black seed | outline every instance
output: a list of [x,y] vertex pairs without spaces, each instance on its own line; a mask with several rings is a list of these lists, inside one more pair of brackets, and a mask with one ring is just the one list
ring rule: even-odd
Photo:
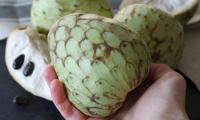
[[28,99],[24,97],[18,96],[16,96],[14,97],[12,102],[15,104],[21,105],[22,106],[26,106],[30,103],[29,99]]
[[29,76],[33,73],[34,67],[34,63],[30,61],[25,67],[23,71],[24,76]]
[[23,53],[22,55],[20,55],[14,60],[13,65],[13,69],[20,69],[22,66],[24,62],[24,59],[25,57]]

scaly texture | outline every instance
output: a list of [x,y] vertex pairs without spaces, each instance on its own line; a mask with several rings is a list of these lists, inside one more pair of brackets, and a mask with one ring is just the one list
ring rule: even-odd
[[149,57],[146,45],[138,36],[136,33],[112,19],[106,18],[91,14],[72,14],[59,19],[51,29],[48,38],[51,61],[54,66],[57,73],[58,77],[66,86],[69,99],[78,109],[87,115],[95,117],[104,117],[111,114],[120,108],[128,93],[138,86],[144,79],[147,74],[149,66]]
[[123,9],[113,18],[125,24],[131,29],[137,31],[145,41],[149,49],[151,54],[152,62],[159,63],[164,63],[174,68],[175,68],[177,63],[181,57],[183,49],[183,29],[180,23],[171,16],[164,12],[158,9],[150,7],[146,5],[138,4],[128,6],[128,7]]
[[173,16],[177,19],[184,25],[188,23],[188,22],[192,17],[197,9],[199,0],[123,0],[120,6],[120,10],[121,9],[128,6],[128,5],[135,4],[144,4],[152,6],[162,10],[168,13]]
[[48,33],[48,31],[54,22],[59,18],[65,15],[76,12],[93,13],[108,17],[112,17],[112,14],[111,9],[107,4],[105,0],[33,0],[32,4],[31,15],[31,19],[33,27],[39,31],[41,33]]

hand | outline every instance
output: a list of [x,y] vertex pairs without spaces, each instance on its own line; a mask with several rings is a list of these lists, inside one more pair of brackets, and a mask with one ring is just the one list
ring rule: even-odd
[[188,120],[188,117],[185,111],[185,102],[186,84],[184,78],[179,74],[174,71],[165,65],[156,64],[152,64],[150,70],[149,76],[148,76],[146,81],[139,87],[128,95],[127,99],[124,104],[122,108],[108,118],[93,118],[86,116],[82,113],[77,110],[68,100],[65,93],[65,90],[62,83],[58,80],[55,71],[51,65],[47,66],[45,74],[46,79],[51,91],[53,101],[55,105],[62,115],[66,120],[104,120],[108,119],[115,120]]

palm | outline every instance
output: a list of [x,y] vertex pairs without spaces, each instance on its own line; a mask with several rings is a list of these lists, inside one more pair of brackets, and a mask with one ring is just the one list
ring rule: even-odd
[[161,65],[152,65],[149,77],[148,75],[147,81],[142,86],[138,88],[134,91],[129,94],[122,108],[113,115],[108,118],[103,119],[97,118],[91,118],[86,116],[80,112],[70,104],[68,100],[65,96],[65,92],[63,86],[59,80],[58,81],[54,70],[52,66],[47,67],[45,76],[50,87],[51,92],[54,103],[58,109],[65,119],[70,120],[103,120],[107,119],[120,120],[152,120],[150,119],[158,120],[162,119],[163,120],[187,120],[187,116],[185,112],[185,106],[184,108],[185,98],[185,82],[182,77],[178,74],[174,72],[169,68],[165,66]]

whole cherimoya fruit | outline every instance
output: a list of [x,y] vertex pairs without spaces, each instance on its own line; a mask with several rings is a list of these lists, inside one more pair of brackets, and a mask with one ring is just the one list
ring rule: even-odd
[[[128,6],[128,5],[135,4],[144,4],[149,5],[156,8],[160,9],[168,13],[174,17],[178,20],[184,25],[186,25],[188,22],[193,16],[197,9],[199,5],[199,0],[122,0],[121,4],[120,5],[120,9],[121,9]],[[193,22],[192,20],[190,23]]]
[[74,106],[82,112],[89,116],[98,117],[104,117],[109,115],[119,109],[126,98],[127,94],[141,84],[148,72],[149,66],[149,56],[147,48],[145,44],[136,33],[129,29],[125,26],[112,19],[107,18],[92,14],[79,14],[71,14],[63,17],[56,22],[50,30],[48,37],[49,48],[51,61],[54,66],[59,79],[63,82],[66,88],[68,97]]
[[106,1],[107,0],[33,0],[32,5],[31,14],[31,18],[32,24],[35,29],[41,33],[48,33],[48,31],[54,22],[61,17],[65,15],[70,14],[76,12],[93,13],[108,17],[112,17],[112,14],[111,9],[108,5]]
[[177,63],[181,57],[183,49],[183,28],[181,24],[171,16],[163,11],[143,4],[135,4],[127,7],[123,9],[116,15],[114,19],[119,21],[127,25],[130,29],[134,30],[139,33],[146,43],[149,49],[151,54],[151,58],[152,62],[159,63],[163,63],[168,65],[174,68],[176,67]]

